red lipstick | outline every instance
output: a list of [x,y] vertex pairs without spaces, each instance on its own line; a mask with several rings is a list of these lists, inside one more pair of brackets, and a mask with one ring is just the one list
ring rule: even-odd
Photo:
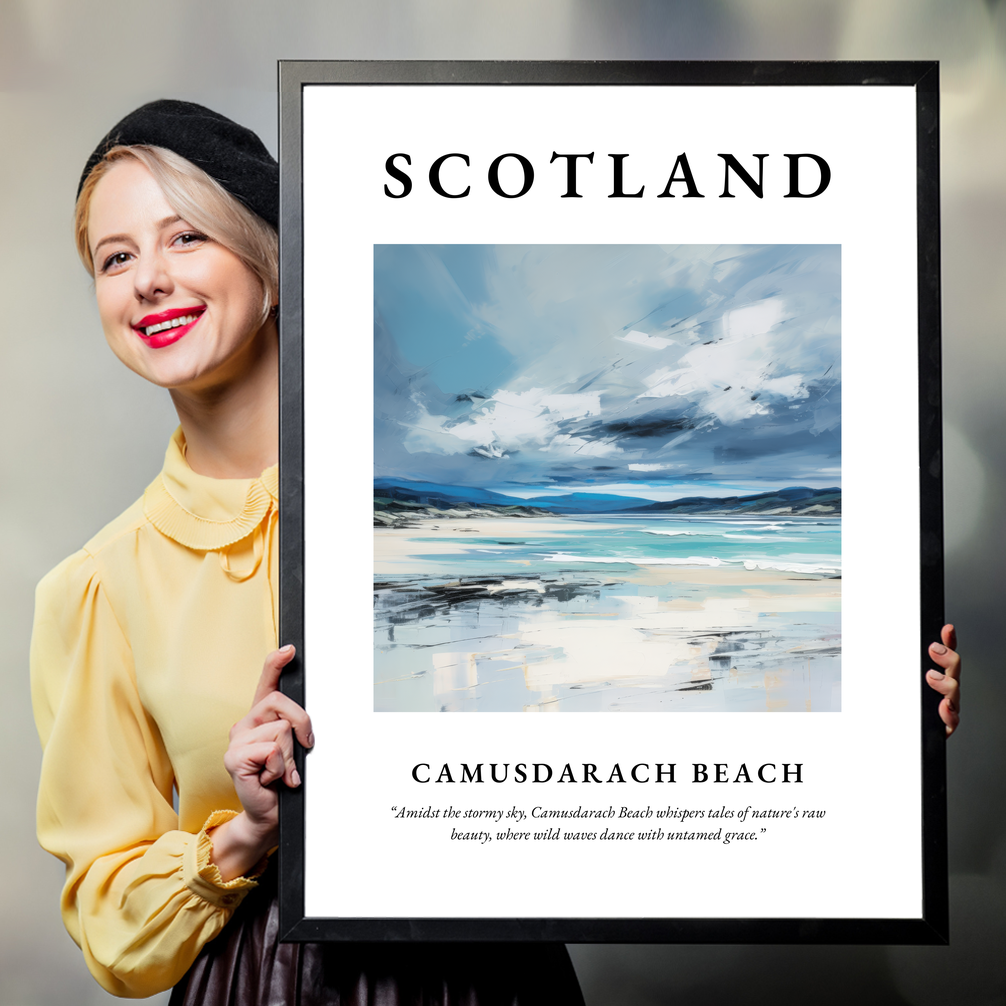
[[[171,309],[158,313],[147,315],[132,325],[134,332],[151,348],[161,348],[177,342],[193,328],[206,308],[201,305],[197,306]],[[191,319],[179,325],[178,320],[187,318]]]

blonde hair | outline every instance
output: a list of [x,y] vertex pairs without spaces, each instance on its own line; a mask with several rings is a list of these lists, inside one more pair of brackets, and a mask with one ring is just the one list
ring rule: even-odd
[[275,229],[243,204],[195,164],[166,148],[144,145],[112,147],[90,172],[81,189],[76,203],[74,223],[76,247],[82,262],[93,279],[95,271],[88,239],[90,201],[98,182],[118,160],[136,159],[148,169],[162,190],[169,205],[182,219],[237,255],[259,279],[263,288],[263,324],[278,299],[278,236]]

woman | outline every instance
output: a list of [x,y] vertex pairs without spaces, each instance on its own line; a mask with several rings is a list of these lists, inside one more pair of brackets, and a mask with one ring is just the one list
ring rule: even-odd
[[66,864],[63,918],[98,983],[117,996],[147,996],[175,985],[172,1003],[340,1003],[380,999],[381,1003],[583,1004],[569,958],[561,944],[508,947],[472,945],[279,945],[270,852],[277,843],[277,785],[299,786],[292,740],[314,744],[307,713],[277,690],[278,675],[293,656],[291,646],[276,650],[278,386],[277,269],[278,172],[276,164],[254,133],[198,105],[164,100],[140,108],[115,126],[91,157],[81,178],[76,215],[77,250],[92,276],[104,332],[113,352],[134,372],[169,391],[180,420],[160,474],[137,502],[46,577],[38,589],[32,649],[33,703],[44,752],[37,818],[41,844]]

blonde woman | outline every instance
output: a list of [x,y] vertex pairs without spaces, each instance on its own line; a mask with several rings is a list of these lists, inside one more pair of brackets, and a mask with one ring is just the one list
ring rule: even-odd
[[313,746],[310,717],[276,688],[281,671],[294,655],[291,646],[277,649],[278,513],[277,165],[255,134],[210,110],[182,101],[157,101],[128,114],[102,141],[84,168],[76,208],[77,251],[93,279],[104,334],[115,355],[137,375],[167,389],[180,418],[161,472],[137,502],[48,575],[39,585],[32,648],[32,697],[44,753],[38,808],[39,842],[66,864],[62,916],[97,982],[117,996],[143,997],[172,987],[172,1004],[403,1004],[583,1004],[574,972],[562,945],[278,945],[272,852],[277,842],[277,787],[301,785],[293,760],[294,743]]

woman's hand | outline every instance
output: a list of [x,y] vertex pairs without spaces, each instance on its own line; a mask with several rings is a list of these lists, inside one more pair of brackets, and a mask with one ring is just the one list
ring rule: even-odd
[[278,682],[283,669],[296,654],[293,645],[269,653],[249,713],[232,727],[224,764],[230,774],[243,809],[242,813],[209,833],[213,848],[211,857],[225,881],[244,874],[254,867],[278,840],[278,792],[273,784],[282,779],[287,786],[297,788],[301,781],[294,762],[293,735],[306,747],[313,747],[314,740],[310,718],[303,708],[278,690]]
[[956,651],[957,645],[956,633],[953,625],[948,624],[944,626],[941,632],[941,643],[932,643],[929,648],[929,655],[944,671],[932,669],[927,672],[927,683],[944,697],[939,706],[939,714],[946,727],[946,736],[950,736],[959,725],[961,658]]

